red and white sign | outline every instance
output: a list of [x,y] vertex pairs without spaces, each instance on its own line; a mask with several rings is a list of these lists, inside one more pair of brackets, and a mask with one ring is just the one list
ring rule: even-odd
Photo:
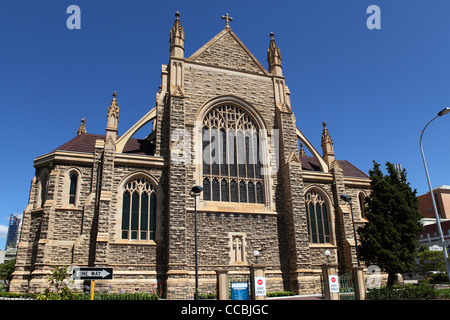
[[338,292],[339,292],[339,285],[338,276],[336,275],[329,275],[329,285],[330,291],[331,293]]
[[265,277],[255,277],[255,296],[266,296],[266,282]]

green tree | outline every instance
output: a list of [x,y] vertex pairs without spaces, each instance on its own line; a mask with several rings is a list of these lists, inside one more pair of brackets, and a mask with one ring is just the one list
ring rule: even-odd
[[360,251],[361,259],[367,263],[377,265],[388,274],[388,287],[392,287],[396,273],[402,273],[416,270],[415,260],[419,244],[418,237],[423,228],[420,221],[422,217],[418,207],[418,200],[416,196],[416,190],[412,190],[406,179],[406,172],[403,168],[399,173],[390,162],[386,162],[387,176],[380,169],[380,165],[374,161],[374,166],[370,173],[372,194],[366,198],[366,216],[369,222],[357,230],[360,237]]
[[14,260],[10,260],[6,261],[2,264],[0,264],[0,279],[3,280],[10,281],[12,277],[12,273],[14,272],[15,262]]
[[422,274],[426,274],[426,272],[431,271],[435,271],[446,272],[446,266],[443,251],[431,251],[426,247],[419,251],[418,256],[419,260],[419,264],[421,269]]

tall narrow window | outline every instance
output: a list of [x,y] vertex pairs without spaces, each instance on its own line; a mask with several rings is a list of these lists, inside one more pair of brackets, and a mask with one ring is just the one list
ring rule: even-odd
[[76,203],[77,185],[78,181],[78,177],[77,173],[73,172],[70,176],[69,198],[69,204],[75,205]]
[[38,205],[41,207],[43,207],[47,199],[48,185],[49,176],[45,168],[44,171],[42,171],[39,177],[39,198]]
[[122,239],[137,240],[155,240],[156,224],[156,193],[152,184],[144,178],[139,177],[128,182],[124,188],[122,208]]
[[264,199],[263,190],[263,179],[261,175],[261,164],[259,154],[259,131],[252,117],[241,109],[232,105],[223,104],[215,107],[208,112],[203,120],[202,142],[203,148],[203,185],[204,189],[203,200],[214,201],[250,203],[263,203]]
[[361,218],[365,218],[365,196],[361,191],[358,196],[360,211]]
[[311,190],[305,196],[307,216],[308,236],[309,234],[310,243],[330,243],[330,239],[329,222],[327,206],[323,196],[315,190]]

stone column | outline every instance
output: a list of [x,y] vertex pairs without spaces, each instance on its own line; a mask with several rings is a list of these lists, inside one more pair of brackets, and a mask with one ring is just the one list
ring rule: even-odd
[[251,265],[250,268],[251,288],[251,299],[254,300],[266,300],[266,296],[256,296],[255,291],[256,285],[255,281],[255,277],[265,277],[265,266],[261,265]]
[[340,300],[339,292],[335,292],[331,293],[330,291],[329,280],[329,276],[332,275],[337,275],[337,269],[338,265],[336,264],[325,264],[323,265],[322,266],[322,272],[324,295],[324,300]]
[[228,300],[229,298],[228,270],[222,269],[218,269],[217,271],[216,269],[217,285],[217,300]]
[[366,292],[366,288],[363,270],[363,267],[352,267],[353,284],[355,292],[355,300],[365,300]]

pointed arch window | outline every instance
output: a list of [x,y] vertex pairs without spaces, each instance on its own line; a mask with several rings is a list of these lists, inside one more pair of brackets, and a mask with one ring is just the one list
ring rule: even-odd
[[78,175],[76,172],[72,172],[70,175],[69,196],[69,204],[75,205],[76,204],[77,190],[78,179]]
[[123,194],[122,217],[122,239],[135,240],[155,240],[156,224],[156,193],[154,187],[146,178],[139,177],[130,181],[125,185]]
[[203,200],[212,201],[247,203],[264,203],[263,184],[263,178],[261,174],[261,161],[259,151],[259,129],[251,116],[242,109],[230,104],[222,104],[211,109],[204,118],[202,131],[203,149]]
[[322,194],[315,190],[312,190],[306,193],[305,198],[307,217],[308,232],[310,243],[330,243],[330,237],[329,216],[327,204]]

